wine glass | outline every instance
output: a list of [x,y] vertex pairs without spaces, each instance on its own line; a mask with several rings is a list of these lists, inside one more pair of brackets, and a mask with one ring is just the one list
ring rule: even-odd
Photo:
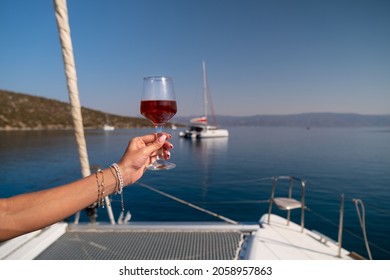
[[[141,99],[140,110],[141,114],[152,122],[155,127],[157,138],[162,134],[164,124],[172,118],[177,113],[177,107],[172,78],[164,76],[153,76],[151,77],[145,77],[143,81],[142,97]],[[146,168],[150,170],[162,170],[175,168],[176,164],[165,161],[163,154],[163,149],[161,148],[157,153],[157,160]]]

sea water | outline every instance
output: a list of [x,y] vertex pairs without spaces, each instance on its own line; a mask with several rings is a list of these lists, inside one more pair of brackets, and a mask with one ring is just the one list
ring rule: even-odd
[[[388,239],[390,232],[390,128],[322,128],[278,127],[229,127],[229,138],[203,139],[183,139],[178,136],[180,130],[166,130],[173,135],[171,142],[174,146],[170,160],[178,165],[175,169],[166,171],[147,171],[139,181],[161,191],[236,221],[247,222],[257,222],[262,215],[267,212],[272,182],[270,177],[285,175],[307,179],[305,224],[307,228],[316,230],[336,240],[338,232],[340,197],[344,194],[345,202],[343,247],[367,257],[361,228],[353,199],[362,199],[364,203],[366,228],[373,259],[390,259],[390,243]],[[81,178],[80,166],[75,138],[72,131],[2,131],[0,135],[0,198],[60,185]],[[131,213],[131,221],[218,221],[215,217],[199,211],[138,185],[134,185],[124,189],[125,210]],[[87,149],[91,168],[106,167],[119,160],[131,137],[154,132],[150,129],[117,130],[106,132],[102,130],[86,130]],[[112,196],[112,205],[116,219],[120,212],[120,196]],[[98,209],[98,221],[108,221],[106,209]],[[292,220],[300,223],[300,211],[292,211]],[[83,211],[80,221],[89,221]],[[299,195],[299,186],[295,185],[293,193]],[[286,215],[274,208],[273,213]]]

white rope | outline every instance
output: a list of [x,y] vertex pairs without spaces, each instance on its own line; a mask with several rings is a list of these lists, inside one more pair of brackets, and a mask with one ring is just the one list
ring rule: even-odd
[[89,176],[91,174],[90,169],[87,152],[86,144],[84,136],[83,121],[82,119],[81,108],[78,91],[76,70],[75,65],[69,24],[68,19],[68,13],[66,4],[66,0],[54,0],[55,11],[62,51],[66,78],[71,108],[71,112],[74,124],[76,140],[78,145],[78,151],[81,165],[81,169],[83,177]]
[[[353,199],[353,201],[355,204],[356,209],[361,227],[363,234],[364,240],[368,255],[370,260],[372,260],[371,249],[370,251],[369,243],[367,237],[366,231],[365,214],[365,209],[363,201],[360,199]],[[362,210],[362,213],[360,213],[359,204]]]
[[[81,172],[83,177],[87,177],[91,174],[87,151],[86,143],[84,133],[83,121],[82,116],[78,90],[76,68],[74,59],[72,43],[70,33],[70,28],[68,18],[68,13],[66,0],[54,0],[54,6],[57,23],[62,50],[63,59],[69,97],[70,100],[71,112],[73,120],[78,151],[81,167]],[[107,209],[111,223],[115,223],[111,208],[112,207],[107,207]],[[75,222],[77,224],[81,213],[76,213]],[[110,205],[108,197],[105,197],[106,205]]]

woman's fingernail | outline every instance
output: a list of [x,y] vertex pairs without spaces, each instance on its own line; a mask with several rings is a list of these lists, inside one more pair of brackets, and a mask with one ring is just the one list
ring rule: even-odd
[[171,150],[173,147],[173,145],[171,143],[170,146]]
[[166,154],[167,159],[169,159],[171,155],[170,156],[170,152],[167,152],[167,156]]
[[166,140],[166,135],[162,135],[158,138],[158,142],[162,143],[163,142]]

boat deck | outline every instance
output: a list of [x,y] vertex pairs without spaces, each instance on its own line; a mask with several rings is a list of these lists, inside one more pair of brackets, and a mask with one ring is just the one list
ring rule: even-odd
[[302,234],[300,226],[291,222],[287,227],[285,219],[272,214],[270,225],[266,223],[268,215],[261,217],[260,224],[243,224],[233,225],[225,223],[138,223],[134,222],[124,225],[96,224],[74,225],[59,223],[45,229],[25,235],[19,237],[0,244],[0,259],[80,260],[78,259],[105,260],[232,260],[243,259],[290,260],[294,259],[303,260],[351,259],[348,251],[341,249],[341,257],[336,256],[338,252],[337,245],[320,234],[305,229]]
[[276,215],[271,214],[270,224],[267,224],[268,214],[266,214],[261,217],[260,222],[262,228],[255,233],[248,259],[255,259],[278,260],[320,260],[353,259],[348,255],[350,254],[346,249],[341,249],[340,257],[338,257],[338,245],[331,239],[316,232],[305,229],[301,233],[301,226],[291,222],[288,227],[285,219]]

